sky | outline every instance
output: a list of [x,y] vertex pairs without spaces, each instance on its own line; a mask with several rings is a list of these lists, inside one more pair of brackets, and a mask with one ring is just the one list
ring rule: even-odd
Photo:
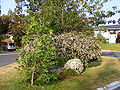
[[0,0],[1,2],[1,15],[5,14],[5,16],[8,12],[10,8],[13,12],[16,5],[15,0]]
[[[104,4],[103,9],[103,10],[107,11],[110,10],[114,10],[112,8],[113,6],[117,6],[117,9],[120,10],[120,0],[112,0]],[[118,20],[120,17],[120,12],[119,14],[115,14],[115,15],[109,18],[106,19],[108,20]]]
[[[1,15],[5,14],[6,15],[7,14],[9,9],[11,9],[13,12],[16,5],[15,0],[1,0]],[[112,0],[104,4],[103,10],[108,11],[108,10],[112,10],[112,6],[117,6],[117,9],[120,10],[120,0]],[[108,20],[118,20],[116,19],[120,18],[120,14],[117,14],[112,17],[107,19]]]

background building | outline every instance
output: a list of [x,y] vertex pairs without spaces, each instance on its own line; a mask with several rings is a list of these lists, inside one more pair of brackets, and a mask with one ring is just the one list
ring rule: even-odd
[[120,38],[120,25],[105,25],[107,26],[103,26],[95,27],[94,34],[96,38],[98,33],[99,35],[99,33],[106,38],[107,42],[112,43],[120,43],[118,41]]

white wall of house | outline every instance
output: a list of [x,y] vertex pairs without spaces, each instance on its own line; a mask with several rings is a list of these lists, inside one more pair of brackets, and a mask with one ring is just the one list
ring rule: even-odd
[[6,34],[7,37],[9,37],[9,39],[13,40],[13,36],[9,34]]
[[94,31],[95,38],[96,36],[97,38],[97,34],[101,33],[101,35],[102,35],[107,39],[109,39],[110,35],[109,31],[104,32],[106,31]]
[[117,35],[115,34],[110,34],[109,41],[109,43],[116,43],[116,41]]
[[[108,32],[108,29],[105,33],[105,31],[101,31],[95,30],[94,32],[94,36],[97,37],[97,34],[100,33],[102,34],[100,35],[103,35],[109,43],[116,43],[116,40],[118,32],[120,32],[120,30],[109,30]],[[115,33],[114,34],[114,32],[115,32]]]

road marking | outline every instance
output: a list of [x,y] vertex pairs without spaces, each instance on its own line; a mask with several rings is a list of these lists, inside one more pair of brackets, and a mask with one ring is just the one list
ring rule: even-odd
[[10,55],[19,54],[21,53],[18,52],[14,52],[16,53],[4,53],[0,54],[0,56]]

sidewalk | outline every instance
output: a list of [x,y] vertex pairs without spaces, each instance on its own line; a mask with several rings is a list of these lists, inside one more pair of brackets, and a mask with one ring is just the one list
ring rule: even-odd
[[97,90],[120,90],[120,81],[117,81],[113,82],[109,84],[108,84],[105,86],[101,88],[97,88]]

